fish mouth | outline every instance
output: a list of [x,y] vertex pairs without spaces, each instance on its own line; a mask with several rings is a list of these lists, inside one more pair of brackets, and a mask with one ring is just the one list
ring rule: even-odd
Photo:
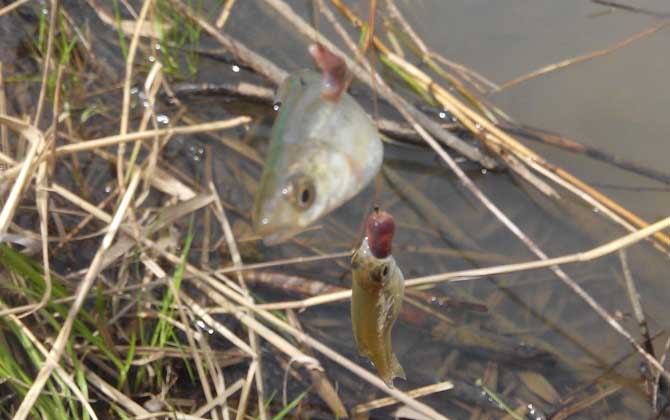
[[282,225],[274,225],[266,218],[262,218],[254,223],[254,231],[263,240],[264,244],[269,246],[283,243],[305,230],[303,227]]

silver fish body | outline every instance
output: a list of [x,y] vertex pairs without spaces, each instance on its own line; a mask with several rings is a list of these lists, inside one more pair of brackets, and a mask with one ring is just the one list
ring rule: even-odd
[[352,258],[353,274],[351,317],[353,333],[359,353],[371,360],[377,369],[380,377],[389,387],[393,387],[393,379],[397,377],[405,379],[405,374],[392,349],[391,331],[401,309],[404,296],[404,277],[397,265],[392,255],[382,258],[376,258],[371,252],[366,237],[363,242]]
[[318,219],[346,202],[363,189],[374,177],[380,168],[383,157],[383,148],[378,132],[365,112],[351,96],[345,93],[336,101],[322,99],[322,92],[326,87],[321,76],[314,71],[301,71],[290,75],[280,86],[276,97],[280,109],[272,129],[270,145],[253,209],[253,220],[256,232],[263,237],[266,243],[275,243],[288,239]]

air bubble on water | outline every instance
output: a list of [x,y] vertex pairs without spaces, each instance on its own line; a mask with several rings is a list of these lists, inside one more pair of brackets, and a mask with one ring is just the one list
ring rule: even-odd
[[483,168],[481,171],[482,175],[486,175],[488,171],[486,170],[488,169]]
[[149,62],[154,63],[156,60],[155,56],[149,56],[148,59]]
[[600,210],[597,208],[593,208],[593,212],[596,213],[600,213]]
[[136,87],[132,87],[130,90],[130,94],[133,95],[137,94],[139,91],[140,90]]
[[205,331],[210,335],[214,333],[214,330],[208,326],[205,322],[199,319],[195,322],[197,326],[201,329]]
[[156,120],[159,124],[163,124],[165,125],[169,124],[170,120],[168,116],[164,114],[160,114],[156,116]]
[[109,184],[104,187],[105,194],[106,193],[110,193],[112,190],[111,184],[110,186]]
[[268,218],[264,218],[261,220],[261,224],[263,225],[267,225],[269,223],[269,219]]
[[43,15],[47,15],[49,14],[49,10],[46,8],[42,8],[41,12]]
[[232,71],[238,73],[236,72],[240,72],[240,67],[237,65],[233,65],[232,67]]
[[156,51],[160,51],[161,50],[161,46],[160,43],[156,43],[154,47]]
[[446,118],[447,114],[446,113],[442,111],[442,112],[439,113],[439,117],[442,119]]
[[273,106],[273,110],[275,111],[279,111],[280,107],[280,104],[274,104]]
[[482,128],[482,126],[481,125],[477,123],[475,126],[475,127],[477,130],[481,130]]

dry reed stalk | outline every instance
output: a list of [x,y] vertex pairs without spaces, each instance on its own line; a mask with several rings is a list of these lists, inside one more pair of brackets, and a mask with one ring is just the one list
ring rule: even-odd
[[239,267],[227,267],[216,270],[215,273],[220,275],[245,270],[247,271],[280,266],[293,265],[342,258],[351,257],[353,251],[351,250],[346,251],[321,255],[302,257],[296,257],[273,261],[243,265]]
[[[144,94],[146,98],[146,103],[148,106],[144,107],[144,111],[136,132],[145,132],[150,120],[155,131],[158,128],[155,115],[155,98],[163,80],[161,70],[163,65],[159,62],[155,62],[151,68],[145,80],[144,87]],[[143,187],[145,192],[148,187],[148,180],[152,177],[158,156],[158,150],[159,136],[154,136],[152,144],[151,150],[143,165],[145,169],[145,181]],[[137,159],[142,146],[142,142],[136,142],[129,158],[126,176],[133,171]],[[166,136],[166,143],[168,140],[170,136]]]
[[[180,297],[180,291],[175,287],[174,282],[169,279],[163,277],[168,285],[176,304],[181,321],[184,326],[188,344],[192,354],[192,358],[195,364],[197,373],[203,393],[208,404],[211,404],[213,400],[213,396],[208,378],[204,368],[200,349],[196,343],[191,325],[185,311],[185,307],[182,303],[182,299]],[[219,420],[220,418],[217,411],[212,411],[212,420]],[[208,338],[202,338],[203,341]]]
[[[234,235],[216,188],[211,181],[208,186],[212,194],[215,198],[214,202],[216,211],[214,214],[219,219],[228,247],[233,263],[233,267],[239,267],[243,265]],[[262,363],[258,349],[258,341],[255,333],[250,329],[248,333],[250,345],[259,357],[257,358],[258,364],[255,376],[256,388],[258,399],[258,408],[260,420],[264,420],[268,417],[265,409],[263,380],[262,375]],[[238,271],[236,273],[239,285],[250,304],[254,304],[253,299],[248,291],[242,272]],[[243,411],[241,415],[238,410],[238,416],[245,415]]]
[[[59,379],[72,391],[88,414],[94,420],[98,419],[87,398],[83,394],[77,385],[68,373],[61,366],[57,365],[55,371]],[[42,355],[45,358],[49,357],[49,352],[26,325],[21,320],[19,317],[13,314],[6,314],[7,318],[17,326],[21,331]],[[7,306],[0,300],[0,306],[3,310],[3,312],[7,311]]]
[[22,192],[27,185],[34,172],[34,159],[43,146],[44,142],[44,137],[41,131],[35,127],[17,119],[4,115],[0,115],[0,123],[19,133],[31,143],[24,160],[20,165],[16,179],[7,199],[0,213],[0,235],[6,234],[20,200]]
[[193,413],[193,416],[198,417],[202,417],[217,406],[221,405],[225,406],[226,404],[227,398],[234,394],[244,386],[246,382],[245,379],[240,379],[234,383],[227,389],[222,393],[216,396],[212,401],[205,405],[201,407]]
[[641,302],[641,297],[636,288],[628,262],[625,249],[621,249],[618,253],[622,268],[623,277],[624,277],[627,294],[629,298],[635,318],[639,326],[641,335],[644,340],[644,346],[646,350],[650,355],[655,356],[652,340],[649,331],[647,322]]
[[249,123],[251,119],[245,116],[241,116],[225,120],[205,123],[192,126],[172,127],[161,129],[150,130],[120,135],[115,135],[106,137],[58,147],[54,150],[57,156],[84,151],[117,145],[132,141],[152,139],[157,136],[167,136],[191,134],[209,131],[223,130]]
[[12,3],[0,9],[0,17],[4,16],[5,14],[9,13],[19,7],[26,3],[27,3],[31,0],[17,0]]
[[526,74],[515,78],[499,85],[499,86],[494,92],[496,93],[532,79],[552,72],[569,66],[607,55],[617,50],[627,46],[635,42],[650,36],[670,25],[670,22],[665,21],[656,24],[621,41],[609,47],[594,51],[590,53],[578,56],[545,66]]
[[[201,243],[200,263],[200,267],[204,269],[209,269],[209,257],[211,249],[211,211],[209,207],[203,208],[203,231]],[[204,181],[204,187],[212,183],[213,176],[212,171],[212,155],[213,151],[212,146],[208,144],[205,148]]]
[[[36,200],[36,204],[40,221],[40,231],[42,242],[42,263],[44,275],[45,289],[41,299],[36,307],[20,316],[27,316],[44,307],[45,307],[51,296],[52,288],[51,270],[49,257],[48,230],[49,211],[48,206],[49,199],[47,186],[48,182],[47,178],[50,162],[44,161],[39,164],[35,181]],[[60,95],[60,91],[62,79],[63,67],[59,65],[58,68],[55,89],[54,105],[53,106],[54,121],[51,132],[51,138],[45,146],[44,151],[48,154],[52,153],[57,128],[59,109]]]
[[154,416],[141,406],[128,397],[113,386],[105,381],[99,376],[88,368],[84,363],[81,368],[85,371],[87,382],[91,384],[114,403],[122,407],[135,416],[147,416],[144,418],[153,418]]
[[235,0],[226,0],[226,2],[222,9],[220,14],[215,24],[216,28],[221,29],[223,28],[230,15],[232,9],[235,3]]
[[73,303],[63,324],[44,364],[38,373],[31,387],[25,396],[15,415],[13,420],[24,420],[29,414],[32,407],[61,357],[78,313],[88,292],[98,275],[100,266],[107,250],[111,247],[113,240],[128,209],[135,190],[139,183],[141,173],[138,171],[133,174],[131,181],[113,218],[98,250],[90,265],[86,276],[80,284],[76,293],[77,298]]
[[253,360],[249,367],[241,393],[239,403],[238,403],[236,419],[234,420],[244,420],[244,415],[246,412],[250,390],[258,367],[258,360]]
[[421,59],[425,61],[432,59],[440,61],[446,66],[456,70],[463,78],[467,80],[476,88],[484,94],[485,90],[479,86],[479,83],[486,85],[490,91],[499,88],[496,84],[475,71],[460,64],[458,64],[446,59],[428,48],[428,47],[418,35],[400,12],[393,0],[386,0],[388,13],[395,21],[399,23],[403,31],[409,36],[412,41],[419,49]]
[[[334,415],[338,418],[348,418],[348,414],[345,407],[338,394],[337,391],[328,378],[325,371],[309,370],[308,372],[312,385],[317,393],[328,406]],[[288,310],[286,314],[290,325],[301,331],[304,331],[294,311]],[[307,347],[303,346],[303,351],[310,356],[314,356]],[[286,371],[290,368],[290,361]],[[283,389],[286,390],[286,385]]]
[[[130,95],[133,66],[140,35],[140,31],[146,19],[149,9],[154,0],[144,0],[140,14],[136,21],[136,27],[130,43],[126,60],[124,84],[123,87],[123,97],[119,135],[122,136],[128,133],[130,107]],[[124,169],[125,157],[125,143],[119,143],[117,153],[117,179],[119,186],[120,193],[124,195],[125,189],[125,173]]]
[[246,353],[250,358],[257,358],[257,352],[252,349],[248,344],[243,341],[236,335],[226,327],[215,319],[211,317],[207,311],[203,308],[191,297],[182,291],[181,296],[182,300],[187,304],[195,315],[203,320],[208,325],[222,336],[227,339],[233,344]]
[[[4,81],[3,64],[0,60],[0,115],[7,115],[6,104],[6,95]],[[4,124],[0,124],[0,145],[2,153],[11,154],[8,136],[8,129]],[[7,168],[3,168],[3,170]]]
[[[443,382],[422,387],[407,391],[407,395],[417,398],[452,389],[454,386],[452,382],[448,381],[443,381]],[[366,412],[396,404],[399,402],[391,397],[386,397],[367,402],[356,406],[353,411],[356,416]]]
[[43,69],[41,82],[41,86],[38,98],[35,115],[32,121],[35,126],[39,126],[41,118],[44,102],[48,88],[48,79],[50,72],[50,63],[53,52],[54,37],[57,26],[56,21],[59,11],[60,0],[50,0],[50,5],[49,28],[47,42],[47,50],[44,58],[43,59]]

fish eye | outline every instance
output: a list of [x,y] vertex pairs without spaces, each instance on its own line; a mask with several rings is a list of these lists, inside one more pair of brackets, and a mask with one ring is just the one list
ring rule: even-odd
[[298,205],[302,208],[306,208],[310,207],[314,200],[315,196],[313,185],[310,183],[302,186],[298,192],[299,196],[297,201]]
[[310,178],[304,175],[298,175],[293,177],[289,185],[289,188],[287,192],[290,191],[289,198],[293,204],[302,209],[307,209],[313,204],[316,198],[316,190],[314,184]]
[[275,101],[273,104],[273,109],[274,111],[278,111],[281,107],[282,103],[281,101]]
[[376,282],[377,283],[384,283],[387,276],[388,276],[389,272],[389,266],[388,264],[384,264],[376,270],[373,271],[371,276],[372,280]]

